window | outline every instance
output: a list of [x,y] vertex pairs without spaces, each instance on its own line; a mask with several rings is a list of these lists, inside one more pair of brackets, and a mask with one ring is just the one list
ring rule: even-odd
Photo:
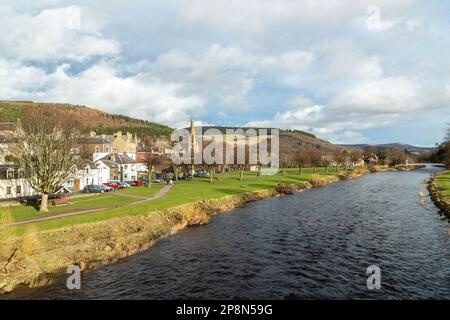
[[128,165],[125,165],[124,168],[126,171],[128,169]]
[[136,166],[135,165],[131,165],[131,170],[134,171],[136,170]]
[[21,186],[16,186],[16,192],[17,194],[21,194],[22,193],[22,189]]
[[7,179],[14,179],[14,170],[7,170]]
[[95,149],[95,153],[99,153],[100,151],[100,147],[96,146]]
[[107,153],[111,152],[109,151],[109,147],[106,147],[105,150],[106,154]]
[[11,195],[11,186],[8,186],[6,189],[6,195]]

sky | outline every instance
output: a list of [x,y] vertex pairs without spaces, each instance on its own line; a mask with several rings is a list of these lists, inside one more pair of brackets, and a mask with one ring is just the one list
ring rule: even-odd
[[304,130],[335,143],[381,143],[398,142],[427,146],[442,141],[450,115],[450,5],[449,1],[387,0],[238,0],[132,0],[126,1],[0,0],[0,99],[78,104],[178,127],[186,127],[191,117],[200,123],[211,125],[273,127]]

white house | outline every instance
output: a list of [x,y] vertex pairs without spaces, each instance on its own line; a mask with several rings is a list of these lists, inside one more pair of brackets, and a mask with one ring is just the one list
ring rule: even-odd
[[73,173],[70,177],[65,184],[65,186],[75,191],[83,190],[85,186],[90,185],[97,185],[101,183],[99,171],[95,162],[89,160],[83,159],[79,159],[73,169]]
[[[137,180],[138,170],[136,161],[124,153],[111,153],[104,157],[97,160],[96,163],[100,162],[108,166],[110,170],[110,180],[133,181]],[[115,164],[119,167],[117,172],[118,176],[117,179],[112,179],[111,168]]]
[[20,172],[16,165],[8,165],[2,164],[0,167],[0,199],[11,199],[25,197],[33,196],[38,194],[27,182],[26,180],[20,177]]

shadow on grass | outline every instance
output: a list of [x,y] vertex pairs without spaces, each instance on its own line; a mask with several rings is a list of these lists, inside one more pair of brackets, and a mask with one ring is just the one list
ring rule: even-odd
[[40,207],[39,201],[36,199],[20,199],[19,202],[22,206],[31,207],[35,209],[37,211],[39,211]]

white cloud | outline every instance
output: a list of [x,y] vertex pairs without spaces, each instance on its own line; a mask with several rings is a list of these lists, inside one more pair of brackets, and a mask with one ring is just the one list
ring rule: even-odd
[[401,77],[395,78],[385,78],[360,84],[356,84],[339,94],[331,101],[330,105],[334,108],[347,112],[370,113],[403,113],[418,110],[424,107],[419,94],[420,89],[414,81]]
[[96,55],[113,55],[119,52],[120,46],[116,41],[105,38],[99,31],[99,26],[94,18],[90,16],[88,11],[77,6],[66,7],[44,10],[35,15],[17,12],[7,7],[0,7],[0,19],[2,23],[0,30],[0,54],[5,57],[19,60],[50,61],[68,59],[81,60]]
[[174,81],[183,83],[185,92],[195,92],[210,99],[217,100],[222,107],[242,112],[247,110],[247,95],[260,79],[270,79],[269,75],[275,78],[281,74],[290,73],[298,74],[307,70],[314,61],[314,56],[311,52],[298,50],[288,52],[278,55],[257,54],[244,52],[237,46],[222,47],[218,44],[213,44],[204,53],[195,56],[180,50],[172,50],[159,56],[155,62],[150,66],[152,74],[156,75],[165,81]]
[[450,103],[449,64],[443,52],[447,51],[448,18],[428,3],[414,0],[378,0],[376,4],[382,10],[378,28],[367,29],[369,0],[230,1],[226,0],[185,0],[140,2],[79,1],[80,5],[69,5],[63,0],[45,0],[39,3],[19,1],[3,5],[0,0],[0,99],[18,99],[78,103],[174,125],[185,124],[192,114],[209,123],[220,117],[231,124],[249,122],[262,125],[309,130],[336,141],[363,140],[358,134],[358,130],[391,126],[404,118],[419,119],[423,112],[447,108]]
[[[125,114],[177,126],[182,124],[189,118],[189,114],[205,105],[203,98],[195,95],[179,95],[181,84],[162,82],[156,78],[149,78],[142,74],[126,77],[120,77],[114,67],[105,62],[95,65],[79,74],[72,76],[67,71],[70,66],[66,64],[60,65],[53,73],[46,73],[36,67],[27,67],[15,62],[0,60],[2,75],[0,82],[0,94],[6,99],[31,99],[38,101],[80,104],[98,108],[107,111]],[[41,90],[36,90],[40,84],[42,85]]]

